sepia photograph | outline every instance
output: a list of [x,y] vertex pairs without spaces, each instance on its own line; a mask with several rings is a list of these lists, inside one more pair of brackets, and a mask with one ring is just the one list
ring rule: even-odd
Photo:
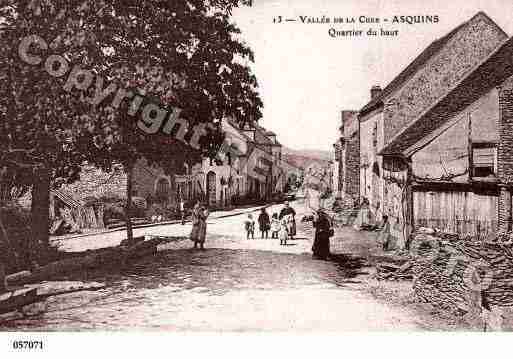
[[[373,350],[386,349],[388,339],[401,341],[400,334],[466,333],[482,339],[513,331],[513,2],[506,0],[41,0],[0,0],[0,342],[0,353],[42,353],[67,334],[80,333],[75,343],[88,339],[95,351],[104,346],[105,333],[121,334],[120,343],[151,338],[163,344],[187,333],[186,349],[209,335],[208,343],[217,342],[220,334],[235,335],[243,353],[248,345],[289,347],[323,333],[331,344],[312,344],[311,350],[328,348],[358,332],[357,341],[363,348],[373,335],[384,334]],[[292,335],[280,346],[280,335]]]

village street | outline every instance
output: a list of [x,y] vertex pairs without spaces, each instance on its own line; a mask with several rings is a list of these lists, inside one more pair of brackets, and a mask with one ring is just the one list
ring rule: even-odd
[[[368,277],[368,268],[364,259],[347,253],[343,237],[338,234],[332,242],[332,250],[335,254],[333,261],[314,261],[311,256],[312,234],[311,223],[299,224],[297,239],[282,247],[276,239],[260,239],[258,231],[256,240],[245,240],[243,224],[246,214],[224,218],[214,219],[215,215],[208,221],[207,249],[203,251],[190,249],[191,243],[187,240],[176,242],[173,249],[139,261],[123,269],[91,273],[82,273],[64,279],[101,281],[107,283],[107,289],[95,292],[83,292],[49,298],[39,314],[2,324],[3,329],[30,330],[114,330],[141,329],[145,330],[228,331],[292,330],[296,331],[341,330],[420,330],[417,320],[410,311],[373,298],[364,288],[362,278]],[[192,226],[177,224],[138,229],[136,234],[167,235],[187,235]],[[305,212],[304,205],[294,202],[299,221]],[[71,250],[73,242],[79,243],[90,238],[79,238],[62,242]],[[280,205],[268,208],[269,213],[279,212]],[[112,237],[122,236],[123,231],[107,234]],[[101,236],[94,236],[100,247]]]

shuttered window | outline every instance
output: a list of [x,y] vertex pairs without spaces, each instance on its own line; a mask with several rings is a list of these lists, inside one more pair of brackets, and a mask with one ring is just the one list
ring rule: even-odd
[[486,147],[484,148],[473,148],[473,164],[474,170],[473,177],[487,177],[496,175],[497,169],[497,151],[496,147]]

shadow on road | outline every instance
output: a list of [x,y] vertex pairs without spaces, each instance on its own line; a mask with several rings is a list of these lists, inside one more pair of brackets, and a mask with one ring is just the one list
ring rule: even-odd
[[[69,280],[94,280],[106,282],[109,291],[124,291],[128,288],[139,290],[171,286],[185,290],[201,288],[213,294],[220,294],[239,289],[287,289],[326,283],[342,286],[361,283],[356,278],[367,273],[363,269],[368,266],[363,258],[344,254],[335,254],[327,261],[313,260],[310,254],[295,254],[256,250],[207,248],[205,251],[189,249],[181,249],[169,251],[128,263],[122,267],[86,271],[61,278]],[[287,246],[295,246],[295,243],[288,243]]]
[[304,237],[295,237],[292,239],[288,239],[294,241],[300,240],[298,241],[307,241],[311,239]]
[[[339,253],[330,255],[330,261],[335,263],[337,267],[339,274],[342,278],[346,278],[350,279],[355,278],[361,275],[366,275],[370,274],[362,269],[371,267],[368,263],[365,258],[357,256],[347,253]],[[357,284],[362,282],[360,281],[350,281],[348,280],[344,283],[353,284]]]

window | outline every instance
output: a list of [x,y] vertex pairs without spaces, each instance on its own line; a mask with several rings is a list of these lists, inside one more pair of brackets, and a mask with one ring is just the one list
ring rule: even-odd
[[375,147],[377,146],[377,142],[378,126],[377,121],[376,123],[375,121],[372,135],[373,139],[373,146]]
[[157,181],[155,193],[156,197],[163,200],[168,198],[167,197],[169,196],[169,192],[170,188],[168,180],[164,178],[162,178]]
[[488,143],[482,143],[480,144],[474,143],[472,147],[473,147],[473,177],[482,178],[491,177],[495,177],[497,172],[497,149],[494,144]]
[[191,200],[193,195],[193,191],[192,182],[188,182],[188,199]]

